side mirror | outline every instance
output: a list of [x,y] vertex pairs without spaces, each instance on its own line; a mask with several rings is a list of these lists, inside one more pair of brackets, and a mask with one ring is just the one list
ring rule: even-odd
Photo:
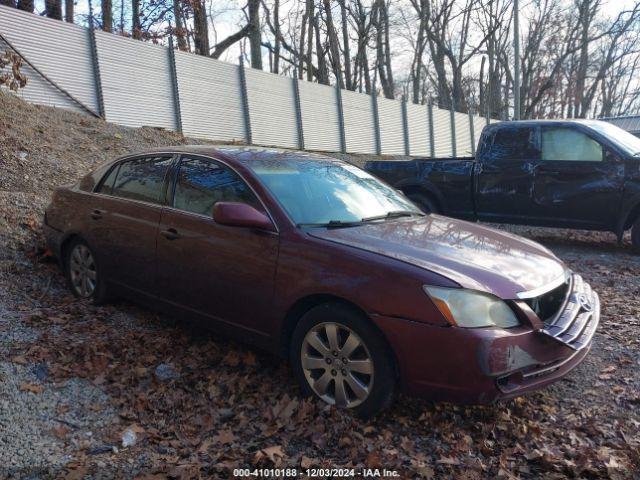
[[217,202],[213,208],[213,218],[216,223],[223,225],[230,226],[254,228],[271,231],[275,231],[274,225],[268,216],[260,212],[253,207],[247,204],[235,202]]

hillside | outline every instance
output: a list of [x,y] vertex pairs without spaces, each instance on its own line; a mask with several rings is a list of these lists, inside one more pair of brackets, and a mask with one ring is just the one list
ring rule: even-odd
[[[30,104],[12,95],[0,91],[0,245],[13,245],[15,241],[23,241],[31,228],[38,224],[51,192],[55,187],[73,182],[95,165],[129,152],[157,146],[201,142],[186,138],[176,133],[154,128],[128,128],[112,124],[100,119],[64,110]],[[7,238],[11,229],[12,237]],[[17,229],[8,227],[23,226]]]

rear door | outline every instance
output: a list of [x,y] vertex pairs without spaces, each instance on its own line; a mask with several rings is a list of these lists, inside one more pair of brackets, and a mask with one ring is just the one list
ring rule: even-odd
[[538,129],[534,127],[516,125],[510,126],[502,124],[484,138],[476,160],[474,195],[476,212],[479,218],[486,220],[522,222],[529,214],[530,208],[534,166],[540,156],[539,148]]
[[577,125],[570,126],[541,126],[541,160],[536,167],[533,194],[532,214],[539,218],[545,219],[545,223],[557,226],[572,226],[588,228],[613,228],[616,220],[621,198],[624,179],[624,164],[615,154],[603,146],[588,129]]
[[263,212],[268,213],[251,188],[237,173],[225,164],[204,157],[184,155],[177,166],[173,199],[163,211],[158,238],[158,288],[163,298],[182,307],[259,332],[266,332],[266,326],[260,321],[271,308],[278,251],[278,234],[249,228],[219,225],[212,218],[212,207],[219,201],[246,203]]
[[148,293],[152,293],[154,288],[156,243],[157,232],[167,185],[167,174],[173,159],[173,155],[151,155],[124,160],[114,165],[96,191],[96,200],[90,207],[88,226],[86,234],[87,239],[97,252],[99,264],[111,282]]

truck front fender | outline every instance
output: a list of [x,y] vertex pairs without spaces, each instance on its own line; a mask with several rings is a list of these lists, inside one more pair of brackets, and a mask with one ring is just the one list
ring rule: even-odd
[[446,200],[440,191],[432,182],[423,180],[423,181],[418,182],[414,180],[406,180],[397,183],[394,187],[406,194],[413,193],[420,193],[429,196],[437,203],[441,213],[445,213],[447,209]]

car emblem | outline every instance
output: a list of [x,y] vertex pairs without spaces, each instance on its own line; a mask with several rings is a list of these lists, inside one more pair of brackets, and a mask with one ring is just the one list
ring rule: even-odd
[[592,310],[592,305],[590,299],[584,294],[580,294],[578,297],[578,302],[582,309],[588,312]]

